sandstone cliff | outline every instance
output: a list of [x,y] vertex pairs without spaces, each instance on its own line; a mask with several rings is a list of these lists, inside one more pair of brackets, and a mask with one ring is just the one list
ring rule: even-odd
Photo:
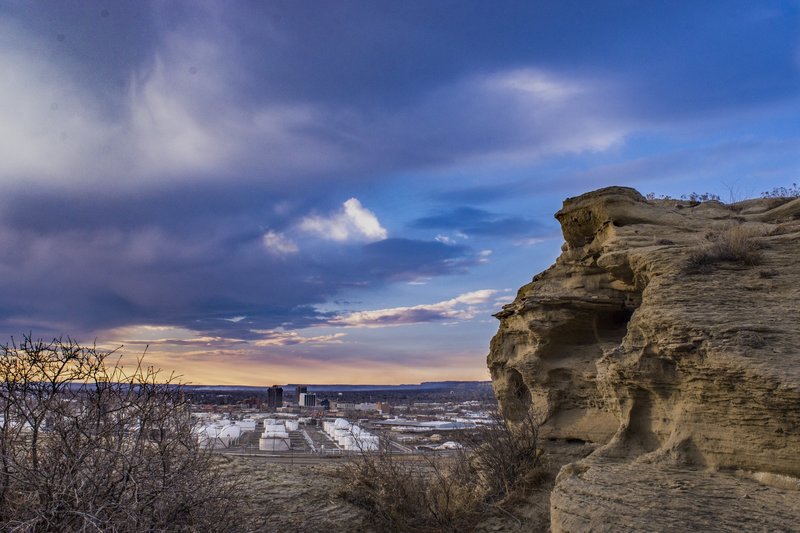
[[557,215],[566,242],[556,263],[520,289],[514,302],[497,314],[500,324],[487,360],[500,406],[513,419],[531,408],[544,419],[543,435],[551,444],[585,442],[590,455],[561,469],[550,499],[552,531],[796,530],[800,523],[800,209],[800,199],[763,199],[730,204],[646,199],[631,188],[611,187],[566,200]]

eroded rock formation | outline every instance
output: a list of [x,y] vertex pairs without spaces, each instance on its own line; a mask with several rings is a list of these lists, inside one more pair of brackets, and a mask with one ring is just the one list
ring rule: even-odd
[[[596,448],[587,458],[562,468],[551,496],[551,524],[553,531],[702,529],[715,520],[722,530],[740,519],[770,530],[800,524],[800,227],[800,199],[761,199],[732,204],[646,199],[630,188],[611,187],[566,200],[557,215],[566,242],[556,263],[520,289],[515,300],[496,315],[501,321],[487,361],[503,412],[514,419],[531,408],[543,418],[542,436],[553,441],[585,441]],[[704,268],[691,268],[691,256],[731,231],[760,259],[720,256],[702,259]],[[641,501],[663,499],[656,513]]]

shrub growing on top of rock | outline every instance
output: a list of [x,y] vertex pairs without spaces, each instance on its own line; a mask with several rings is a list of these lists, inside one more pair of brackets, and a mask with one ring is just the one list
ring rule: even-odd
[[709,272],[717,263],[726,262],[749,266],[757,265],[761,262],[762,256],[761,250],[762,246],[757,233],[753,230],[740,225],[735,225],[718,232],[714,232],[708,235],[709,243],[701,246],[690,253],[686,266],[689,272]]
[[644,195],[647,200],[680,200],[698,203],[713,201],[721,201],[720,196],[712,193],[706,192],[702,193],[692,192],[688,194],[684,194],[677,198],[665,194],[657,195],[653,192],[651,192]]

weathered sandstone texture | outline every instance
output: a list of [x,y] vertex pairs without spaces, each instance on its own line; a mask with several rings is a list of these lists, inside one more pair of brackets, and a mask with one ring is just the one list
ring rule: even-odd
[[[487,360],[499,402],[507,416],[518,417],[530,409],[543,418],[542,435],[552,443],[584,441],[597,447],[588,457],[562,467],[551,496],[551,527],[553,531],[790,531],[800,529],[800,207],[800,199],[760,199],[728,205],[713,201],[648,200],[631,188],[611,187],[566,200],[557,215],[566,242],[556,263],[520,289],[515,301],[496,315],[501,323]],[[759,262],[719,259],[696,269],[688,267],[690,255],[727,233],[742,235],[761,257]]]

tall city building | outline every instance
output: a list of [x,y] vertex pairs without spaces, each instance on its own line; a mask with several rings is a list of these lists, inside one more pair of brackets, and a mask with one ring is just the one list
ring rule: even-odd
[[268,407],[273,408],[283,407],[283,390],[281,386],[274,385],[268,389],[267,394],[268,394],[267,403]]

